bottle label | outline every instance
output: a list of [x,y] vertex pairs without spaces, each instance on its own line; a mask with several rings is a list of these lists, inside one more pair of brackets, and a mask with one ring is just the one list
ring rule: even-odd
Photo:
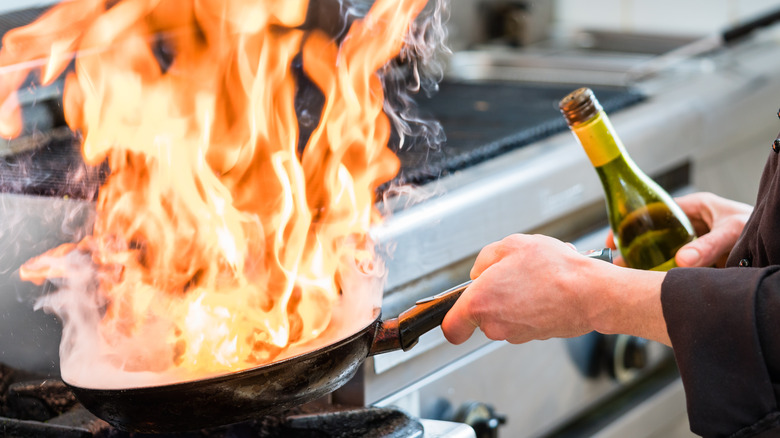
[[603,110],[598,113],[598,114],[588,121],[572,128],[575,134],[594,167],[599,167],[606,164],[621,155],[624,148],[618,137],[614,133],[614,129]]

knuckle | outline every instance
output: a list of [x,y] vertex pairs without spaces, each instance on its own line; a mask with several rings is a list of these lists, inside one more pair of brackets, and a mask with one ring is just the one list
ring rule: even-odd
[[517,248],[523,247],[522,237],[516,234],[507,236],[498,242],[495,242],[485,247],[480,253],[480,257],[490,258],[495,260],[503,258],[517,250]]
[[494,242],[484,246],[480,251],[478,255],[478,258],[489,256],[491,254],[496,250],[498,246],[498,242]]
[[523,235],[519,234],[511,234],[501,241],[502,245],[502,249],[513,249],[524,244],[524,239]]
[[690,198],[700,205],[710,205],[717,200],[717,196],[711,192],[707,191],[704,191],[696,193],[690,195],[686,195],[686,198]]
[[712,192],[706,191],[700,193],[700,197],[704,202],[709,203],[710,203],[716,199],[716,194],[715,196]]
[[507,338],[505,330],[500,325],[490,324],[486,324],[480,328],[487,338],[494,341],[501,341]]
[[475,294],[473,290],[467,290],[458,300],[456,304],[460,310],[461,319],[467,322],[474,327],[478,327],[482,320],[483,314],[486,313],[480,309],[484,306],[479,305],[481,300],[479,295]]
[[746,218],[739,216],[731,216],[726,219],[725,223],[725,227],[729,237],[735,240],[740,235],[744,226],[746,222]]

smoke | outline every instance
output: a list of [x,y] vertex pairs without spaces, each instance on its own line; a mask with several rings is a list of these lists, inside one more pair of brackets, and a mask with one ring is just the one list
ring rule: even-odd
[[[438,91],[438,86],[444,75],[446,56],[451,53],[446,44],[447,36],[446,22],[449,17],[446,0],[432,0],[411,27],[399,57],[390,62],[382,71],[386,91],[385,110],[393,123],[398,140],[398,149],[415,145],[436,149],[445,141],[445,135],[440,123],[433,119],[426,119],[418,114],[414,96],[421,93],[429,98]],[[411,139],[412,145],[405,144]]]
[[[64,127],[56,127],[46,131],[35,131],[28,136],[12,140],[5,140],[8,154],[4,155],[0,154],[0,192],[91,201],[96,199],[100,185],[108,173],[107,165],[91,166],[84,163],[80,154],[80,137]],[[55,214],[47,211],[41,213]]]
[[5,193],[0,196],[0,362],[17,368],[55,375],[59,374],[57,349],[61,334],[61,325],[54,316],[34,311],[33,306],[37,298],[44,296],[55,288],[52,282],[37,286],[19,278],[19,267],[25,261],[65,242],[78,241],[91,231],[95,212],[93,204],[82,200],[57,197],[29,196]]
[[[420,115],[415,101],[418,96],[430,97],[437,92],[445,71],[447,59],[451,52],[447,44],[448,33],[446,23],[449,18],[449,0],[431,0],[412,24],[404,40],[404,45],[400,54],[385,65],[378,74],[382,78],[385,94],[384,111],[390,119],[394,129],[390,147],[396,150],[407,147],[422,147],[438,149],[446,138],[440,122]],[[365,17],[375,0],[320,0],[311,2],[306,27],[315,27],[328,32],[336,41],[343,38],[354,20]],[[307,104],[300,105],[299,118],[310,119],[318,116],[322,101],[304,79],[300,87],[306,88],[303,99],[308,100]]]

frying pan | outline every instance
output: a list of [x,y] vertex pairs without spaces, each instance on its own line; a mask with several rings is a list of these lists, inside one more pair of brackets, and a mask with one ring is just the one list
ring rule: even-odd
[[[159,386],[122,389],[95,389],[69,385],[80,402],[95,415],[121,430],[148,433],[180,432],[234,423],[265,415],[279,413],[330,393],[351,379],[366,357],[399,349],[407,350],[414,346],[421,335],[440,325],[445,315],[471,282],[469,281],[439,294],[419,301],[396,318],[381,320],[378,309],[374,321],[351,336],[319,349],[297,356],[238,372],[204,379]],[[607,249],[585,254],[591,257],[611,261],[611,251]]]
[[381,320],[378,314],[373,322],[352,335],[330,345],[301,355],[242,371],[210,378],[160,386],[123,389],[94,389],[69,385],[80,402],[95,415],[122,430],[148,433],[185,431],[237,422],[264,415],[278,413],[328,394],[348,381],[366,357],[388,351],[412,348],[420,335],[441,324],[444,316],[469,284],[463,284],[415,306],[393,319]]

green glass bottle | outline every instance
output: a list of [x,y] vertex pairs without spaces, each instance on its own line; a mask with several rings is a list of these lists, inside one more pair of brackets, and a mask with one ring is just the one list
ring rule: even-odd
[[666,271],[676,266],[674,256],[678,249],[695,238],[694,230],[689,220],[670,195],[639,169],[627,153],[608,118],[591,89],[581,87],[561,100],[559,106],[567,122],[595,168],[604,188],[609,222],[615,236],[616,244],[627,266],[638,269]]

